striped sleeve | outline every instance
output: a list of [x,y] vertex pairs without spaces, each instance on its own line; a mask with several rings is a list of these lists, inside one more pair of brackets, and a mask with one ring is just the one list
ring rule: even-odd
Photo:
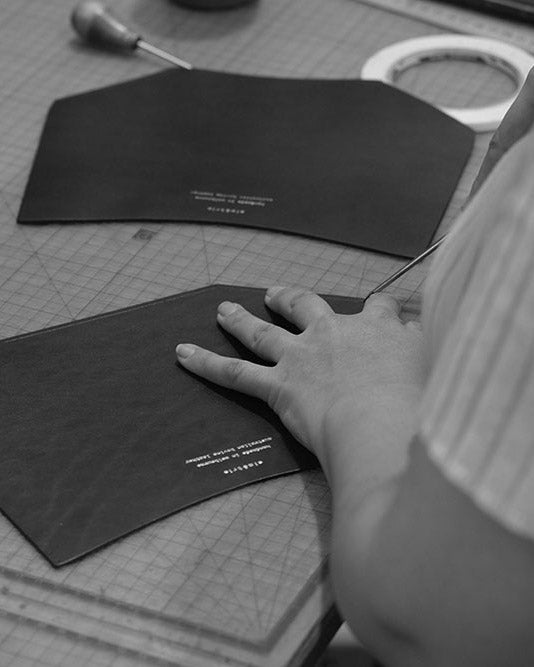
[[432,269],[423,310],[423,327],[428,340],[430,372],[422,408],[421,435],[431,457],[452,482],[460,486],[481,507],[509,528],[534,539],[534,144],[530,139],[509,154],[492,176],[462,220],[460,228]]

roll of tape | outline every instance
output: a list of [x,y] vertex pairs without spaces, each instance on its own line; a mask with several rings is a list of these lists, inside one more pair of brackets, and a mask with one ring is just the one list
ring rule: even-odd
[[366,61],[361,72],[361,79],[377,80],[393,84],[400,73],[410,67],[423,63],[451,59],[458,59],[482,62],[502,71],[513,78],[516,84],[516,89],[513,95],[495,104],[472,108],[460,108],[438,107],[444,112],[478,132],[491,131],[497,128],[508,109],[515,99],[530,70],[534,65],[534,57],[523,50],[498,40],[479,37],[450,34],[411,39],[394,44],[381,50]]

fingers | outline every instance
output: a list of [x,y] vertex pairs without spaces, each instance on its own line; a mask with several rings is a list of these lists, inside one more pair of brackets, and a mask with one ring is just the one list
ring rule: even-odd
[[332,315],[333,311],[324,299],[313,293],[306,290],[287,287],[273,287],[268,289],[265,298],[265,302],[269,308],[279,314],[302,330],[309,326],[312,322],[320,317],[327,315]]
[[391,296],[386,294],[379,293],[373,294],[366,299],[362,312],[363,313],[377,317],[392,318],[398,319],[401,307],[399,302]]
[[176,349],[177,359],[183,367],[201,377],[224,387],[242,392],[256,397],[264,401],[268,400],[269,393],[273,378],[273,371],[271,367],[262,366],[240,359],[224,357],[191,344],[179,344]]
[[[273,287],[267,290],[265,301],[270,308],[295,324],[301,329],[308,327],[312,322],[320,317],[333,314],[334,312],[324,299],[313,293],[305,290],[294,288]],[[399,302],[391,296],[380,293],[371,295],[364,304],[363,313],[377,317],[393,317],[398,320],[401,307]]]
[[534,121],[534,68],[529,74],[518,96],[509,109],[492,139],[488,150],[471,190],[470,196],[472,197],[486,179],[496,164],[512,145],[520,139],[533,127]]
[[218,305],[217,320],[226,331],[234,336],[253,352],[264,359],[275,362],[279,360],[284,348],[289,345],[293,336],[283,329],[254,316],[237,304],[226,301]]
[[[225,357],[191,344],[179,344],[176,349],[177,358],[180,364],[197,375],[222,386],[254,396],[267,402],[274,379],[274,369],[239,359]],[[288,346],[293,338],[292,334],[251,314],[238,304],[226,301],[218,306],[217,321],[228,332],[234,336],[252,351],[265,359],[275,362],[279,360],[284,348]]]

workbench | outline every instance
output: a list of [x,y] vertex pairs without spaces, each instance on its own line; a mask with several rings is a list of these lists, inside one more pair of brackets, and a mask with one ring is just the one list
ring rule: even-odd
[[[149,526],[73,564],[55,570],[4,517],[0,517],[0,665],[105,667],[114,665],[261,666],[313,664],[340,624],[328,578],[330,495],[322,472],[314,470],[252,485],[210,500]],[[402,259],[297,236],[220,225],[136,223],[17,225],[16,217],[45,115],[54,99],[160,71],[162,64],[148,55],[99,52],[81,43],[69,26],[71,0],[0,0],[0,337],[8,337],[216,283],[264,287],[274,284],[298,285],[321,293],[362,296],[406,261]],[[147,40],[202,68],[246,74],[288,77],[357,78],[363,62],[379,48],[405,38],[450,32],[452,23],[465,26],[461,11],[415,0],[388,7],[386,0],[366,3],[349,0],[261,0],[224,12],[195,12],[169,0],[117,0],[109,6]],[[483,65],[444,63],[444,83],[438,84],[435,70],[406,73],[399,85],[431,102],[480,103],[509,90],[505,75],[482,72]],[[410,317],[417,317],[421,302],[421,288],[428,266],[425,262],[390,288]],[[481,135],[438,233],[446,231],[463,204],[489,139]],[[499,22],[485,18],[476,24],[479,34],[495,32]],[[534,43],[527,29],[506,27],[514,39]]]

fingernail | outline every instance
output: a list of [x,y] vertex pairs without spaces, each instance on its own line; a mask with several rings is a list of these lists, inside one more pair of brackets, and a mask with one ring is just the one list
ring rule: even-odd
[[226,301],[221,303],[218,307],[218,313],[223,316],[227,316],[234,312],[235,311],[237,306],[236,304],[231,302]]
[[181,359],[186,359],[190,357],[195,351],[195,346],[188,344],[179,344],[176,348],[176,352],[177,356]]
[[281,286],[273,286],[268,288],[265,297],[265,302],[267,303],[279,292],[284,288]]

